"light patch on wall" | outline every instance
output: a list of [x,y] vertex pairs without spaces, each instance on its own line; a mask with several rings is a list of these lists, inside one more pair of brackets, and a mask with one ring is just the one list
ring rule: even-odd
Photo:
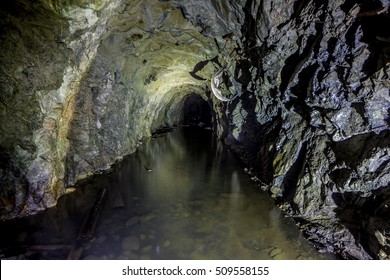
[[248,114],[242,107],[242,105],[241,101],[239,102],[238,102],[232,114],[233,115],[233,119],[232,123],[236,126],[235,127],[233,130],[232,134],[236,140],[239,140],[239,136],[241,132],[242,126]]

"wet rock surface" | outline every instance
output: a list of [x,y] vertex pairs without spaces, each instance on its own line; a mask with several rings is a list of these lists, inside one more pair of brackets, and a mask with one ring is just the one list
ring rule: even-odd
[[41,0],[33,3],[29,1],[1,1],[0,43],[2,51],[0,55],[0,89],[1,93],[0,112],[0,152],[2,160],[5,164],[1,166],[0,179],[0,215],[5,218],[27,215],[55,205],[58,199],[65,191],[64,177],[67,169],[65,163],[69,145],[68,133],[71,121],[74,116],[75,99],[80,81],[89,67],[102,37],[106,30],[106,21],[116,5],[109,0],[84,2],[80,1],[62,2]]
[[[346,258],[385,259],[390,255],[389,237],[389,109],[390,105],[389,88],[390,15],[386,1],[373,0],[297,1],[202,1],[130,1],[40,1],[9,0],[0,3],[0,92],[0,216],[6,218],[28,215],[52,206],[74,183],[95,173],[109,169],[114,162],[135,151],[142,141],[160,129],[177,125],[185,121],[203,124],[205,118],[188,116],[210,107],[214,132],[248,165],[250,176],[274,197],[281,208],[291,215],[320,250],[335,252]],[[224,66],[221,93],[232,101],[222,103],[212,95],[210,85],[211,75]],[[137,221],[128,217],[128,228],[140,223],[145,217],[137,217]],[[184,218],[191,218],[189,209],[175,214]],[[117,198],[114,204],[122,208],[125,202]],[[146,250],[141,257],[147,258]]]
[[[237,72],[242,72],[249,68],[256,78],[248,83],[241,83],[244,87],[242,96],[233,102],[225,112],[225,142],[240,154],[260,179],[264,188],[270,191],[284,210],[297,219],[306,233],[321,249],[337,252],[348,258],[382,258],[389,254],[388,233],[390,221],[387,215],[388,210],[389,170],[389,76],[389,45],[380,38],[389,38],[389,30],[378,26],[373,22],[390,23],[389,13],[378,13],[381,7],[380,1],[324,1],[320,3],[313,1],[273,1],[271,5],[257,1],[246,1],[246,21],[243,25],[243,58],[237,62]],[[237,109],[240,113],[236,121]]]

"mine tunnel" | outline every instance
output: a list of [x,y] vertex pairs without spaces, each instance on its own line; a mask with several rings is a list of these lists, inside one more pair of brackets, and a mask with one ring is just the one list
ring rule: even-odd
[[183,101],[182,108],[182,119],[181,124],[186,125],[204,127],[212,127],[212,112],[210,104],[205,100],[198,95],[194,94],[189,96]]
[[390,259],[390,95],[390,23],[389,2],[384,0],[285,1],[164,0],[65,0],[3,0],[0,4],[0,213],[1,220],[0,259]]

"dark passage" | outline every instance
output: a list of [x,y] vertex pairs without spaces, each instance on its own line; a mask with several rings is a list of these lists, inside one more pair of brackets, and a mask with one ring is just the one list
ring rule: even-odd
[[205,101],[200,95],[192,94],[187,97],[183,103],[182,108],[182,117],[184,125],[194,125],[204,127],[210,127],[212,123],[212,115],[210,106],[207,101]]

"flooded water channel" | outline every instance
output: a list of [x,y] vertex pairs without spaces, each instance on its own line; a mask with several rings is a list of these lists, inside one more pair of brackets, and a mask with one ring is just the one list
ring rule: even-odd
[[303,236],[291,220],[284,217],[271,198],[252,182],[234,156],[216,140],[208,130],[182,128],[157,138],[151,139],[141,147],[139,151],[123,160],[115,169],[112,174],[96,176],[71,194],[64,196],[56,207],[32,217],[0,223],[2,229],[0,257],[9,257],[30,259],[41,258],[65,258],[78,236],[86,215],[100,189],[107,188],[107,196],[103,204],[93,236],[82,245],[80,259],[328,259],[334,257],[318,253],[314,248]]

